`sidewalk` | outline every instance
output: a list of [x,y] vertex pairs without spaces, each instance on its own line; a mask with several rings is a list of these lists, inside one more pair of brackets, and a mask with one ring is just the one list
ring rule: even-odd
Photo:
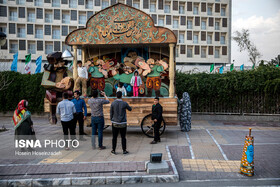
[[[140,127],[128,127],[127,137],[128,155],[123,155],[121,151],[120,137],[118,140],[117,155],[110,155],[112,138],[110,127],[104,131],[104,145],[108,148],[104,150],[91,150],[91,144],[90,137],[86,137],[87,141],[81,142],[79,148],[68,151],[59,149],[62,155],[37,157],[33,158],[29,157],[25,157],[22,159],[15,159],[13,156],[14,152],[13,131],[10,118],[0,117],[1,125],[11,130],[0,133],[0,149],[1,153],[0,166],[0,186],[11,185],[17,185],[36,186],[43,185],[47,186],[54,185],[76,185],[146,183],[165,182],[187,181],[206,180],[230,180],[235,179],[240,180],[261,179],[280,179],[280,123],[271,122],[253,123],[218,121],[192,121],[192,131],[187,133],[179,131],[179,127],[167,127],[166,131],[161,138],[162,141],[158,144],[154,145],[149,144],[151,139],[142,134]],[[255,138],[255,176],[250,178],[243,176],[238,173],[245,135],[248,133],[248,127],[253,127],[252,134]],[[169,172],[152,175],[146,173],[145,168],[145,162],[149,160],[150,153],[163,153],[163,160],[167,160],[169,165]],[[62,133],[62,129],[60,125],[50,125],[45,118],[33,118],[34,126],[37,138],[46,136],[51,137],[60,137]],[[91,134],[91,129],[86,127],[86,133]]]

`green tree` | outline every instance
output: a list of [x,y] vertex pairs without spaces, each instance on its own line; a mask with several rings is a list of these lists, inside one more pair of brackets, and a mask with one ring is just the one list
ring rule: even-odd
[[249,39],[250,34],[248,29],[242,29],[242,31],[241,32],[237,31],[235,32],[235,36],[233,38],[234,41],[236,41],[239,47],[240,52],[245,51],[247,51],[249,56],[250,61],[252,62],[253,66],[255,66],[258,59],[259,58],[262,56],[260,52],[257,49],[255,45],[251,42],[250,37]]

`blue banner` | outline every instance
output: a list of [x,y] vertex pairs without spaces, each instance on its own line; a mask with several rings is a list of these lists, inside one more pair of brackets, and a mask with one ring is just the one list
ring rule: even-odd
[[223,72],[224,66],[221,66],[219,70],[219,73],[222,74]]
[[41,71],[42,57],[43,56],[39,56],[36,60],[36,67],[37,65],[35,72],[35,74],[38,73],[42,72]]
[[13,55],[13,59],[14,57],[11,67],[11,71],[13,71],[17,72],[17,68],[18,56],[18,51],[17,53]]
[[243,71],[244,69],[244,65],[243,63],[240,67],[240,70]]

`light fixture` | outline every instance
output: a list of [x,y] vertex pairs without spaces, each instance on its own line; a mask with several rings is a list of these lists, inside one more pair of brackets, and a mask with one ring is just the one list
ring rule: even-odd
[[150,163],[160,163],[162,160],[162,153],[151,153],[150,156]]

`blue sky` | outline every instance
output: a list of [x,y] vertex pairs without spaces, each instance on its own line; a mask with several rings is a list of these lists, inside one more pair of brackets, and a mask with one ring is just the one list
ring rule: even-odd
[[[262,55],[261,59],[268,60],[276,57],[280,52],[280,0],[232,0],[232,32],[237,30],[241,30],[242,28],[249,29],[251,41],[255,44]],[[237,46],[236,42],[232,41],[232,60],[235,60],[235,64],[238,65],[244,64],[247,65],[251,65],[247,53],[245,52],[240,53]]]

